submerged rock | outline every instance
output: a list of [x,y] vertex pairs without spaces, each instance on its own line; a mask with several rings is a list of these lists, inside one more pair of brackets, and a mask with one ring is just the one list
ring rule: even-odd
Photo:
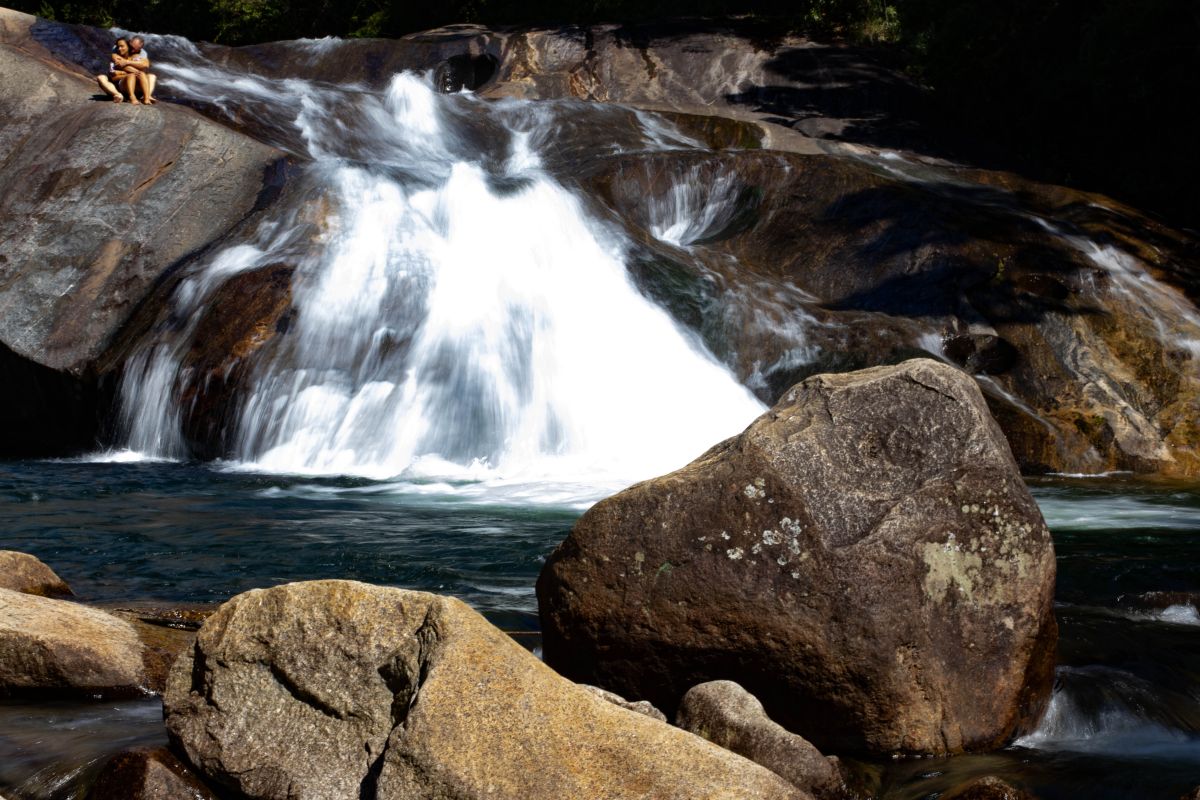
[[766,767],[796,786],[809,792],[818,798],[844,798],[847,794],[839,769],[816,748],[800,736],[789,732],[769,718],[758,700],[734,681],[714,681],[695,686],[684,695],[676,715],[676,725]]
[[676,473],[643,482],[593,506],[548,560],[536,584],[546,662],[566,675],[674,711],[687,688],[709,680],[734,679],[762,701],[771,717],[825,750],[936,755],[999,746],[1038,717],[1051,687],[1056,631],[1052,608],[1055,565],[1050,535],[974,382],[957,370],[927,359],[846,374],[815,376],[796,386],[743,433],[719,444]]
[[121,753],[111,758],[101,770],[85,800],[215,800],[215,794],[166,748],[140,748]]
[[28,594],[46,597],[57,597],[70,596],[74,593],[67,584],[43,562],[31,555],[14,551],[0,550],[0,588]]
[[243,593],[226,604],[201,627],[194,649],[173,668],[164,704],[169,736],[206,778],[251,798],[514,798],[803,798],[807,796],[765,769],[671,726],[624,710],[563,679],[457,599],[345,581],[317,581]]
[[0,691],[17,692],[48,690],[87,695],[121,696],[142,694],[146,683],[141,641],[130,624],[101,611],[70,602],[32,596],[0,588]]
[[1036,800],[1031,794],[995,776],[984,776],[957,787],[942,795],[943,800]]

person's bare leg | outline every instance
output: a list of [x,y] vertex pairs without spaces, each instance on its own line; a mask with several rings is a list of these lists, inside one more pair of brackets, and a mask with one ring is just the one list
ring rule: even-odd
[[146,104],[151,104],[156,101],[153,101],[148,79],[147,73],[139,71],[140,72],[136,72],[137,82],[142,94],[143,99]]
[[117,103],[123,102],[123,97],[119,89],[112,83],[107,75],[101,74],[96,77],[99,84],[102,90],[111,96],[112,100]]
[[136,95],[136,82],[137,84],[136,72],[130,72],[125,80],[125,87],[130,99],[131,104],[139,105],[141,104]]
[[152,73],[146,73],[146,77],[148,82],[148,92],[145,96],[146,101],[151,104],[157,103],[157,99],[153,97],[156,87],[156,75]]

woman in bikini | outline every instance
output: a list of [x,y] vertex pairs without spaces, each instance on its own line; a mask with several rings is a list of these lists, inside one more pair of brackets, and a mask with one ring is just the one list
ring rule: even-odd
[[[108,73],[97,75],[96,78],[101,88],[117,103],[123,102],[124,98],[119,88],[122,82],[126,82],[129,76],[122,63],[130,57],[130,44],[125,38],[118,38],[115,43],[108,67]],[[138,102],[131,89],[131,98],[134,103]]]

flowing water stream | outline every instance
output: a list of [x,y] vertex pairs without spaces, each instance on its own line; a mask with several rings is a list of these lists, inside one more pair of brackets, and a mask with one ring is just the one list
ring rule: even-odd
[[[663,121],[617,108],[508,101],[487,105],[468,94],[438,95],[423,76],[399,73],[381,93],[298,80],[270,81],[222,70],[192,51],[183,68],[166,59],[164,89],[210,109],[236,108],[239,118],[252,117],[259,136],[304,158],[297,201],[282,203],[243,240],[228,244],[192,270],[173,297],[174,317],[189,321],[148,342],[126,371],[121,402],[124,447],[148,457],[176,458],[184,454],[175,386],[198,321],[220,284],[239,273],[282,261],[296,265],[293,300],[297,322],[286,343],[261,361],[239,411],[232,456],[241,467],[278,473],[357,476],[466,485],[469,493],[579,493],[583,499],[682,465],[718,440],[738,431],[763,410],[761,404],[686,331],[634,287],[623,261],[627,244],[617,232],[588,217],[579,200],[547,171],[566,126],[593,123],[614,152],[667,149],[692,144]],[[164,38],[154,44],[166,54],[189,44]]]
[[[190,267],[171,296],[171,323],[154,329],[128,362],[121,390],[119,446],[79,461],[0,463],[2,547],[32,552],[53,566],[90,603],[218,603],[243,590],[302,579],[347,578],[456,595],[534,646],[538,629],[533,584],[544,560],[590,503],[636,480],[677,468],[751,421],[764,407],[689,333],[637,289],[627,274],[627,234],[591,215],[563,177],[590,155],[697,147],[663,118],[618,107],[568,102],[484,102],[467,93],[439,96],[424,75],[399,74],[381,91],[298,79],[272,80],[224,69],[183,40],[157,37],[149,43],[163,72],[163,93],[230,119],[299,160],[286,197],[253,225]],[[1033,488],[1054,534],[1059,557],[1060,670],[1050,710],[1038,729],[998,754],[873,765],[883,798],[932,798],[966,776],[994,773],[1019,779],[1044,798],[1174,798],[1200,780],[1200,491],[1114,479],[1037,481]],[[222,285],[234,276],[280,263],[293,265],[294,329],[257,359],[235,416],[230,458],[209,465],[187,461],[178,388],[201,317]],[[0,703],[0,790],[28,800],[75,797],[104,757],[127,746],[164,740],[158,702],[148,700],[94,705]],[[702,187],[684,181],[651,210],[648,231],[661,242],[685,251],[728,222],[737,189],[731,182]],[[804,354],[802,324],[795,331],[797,359]]]

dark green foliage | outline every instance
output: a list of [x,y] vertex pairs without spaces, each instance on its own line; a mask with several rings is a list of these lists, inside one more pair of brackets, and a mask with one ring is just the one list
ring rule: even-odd
[[1192,153],[1200,139],[1200,129],[1194,107],[1200,95],[1200,2],[1183,0],[899,0],[902,37],[909,49],[910,68],[935,92],[942,119],[992,150],[991,164],[1029,173],[1038,178],[1102,192],[1173,217],[1177,224],[1194,227],[1200,224],[1200,205],[1195,198],[1200,176],[1200,160]]
[[396,0],[95,0],[16,0],[14,8],[58,21],[182,34],[191,38],[236,45],[291,38],[327,36],[396,36],[453,23],[473,22],[495,25],[550,24],[648,20],[684,16],[754,15],[778,23],[780,32],[803,30],[827,35],[864,33],[873,39],[888,28],[887,19],[895,20],[895,10],[879,0],[641,0],[447,0],[437,3],[400,2]]

